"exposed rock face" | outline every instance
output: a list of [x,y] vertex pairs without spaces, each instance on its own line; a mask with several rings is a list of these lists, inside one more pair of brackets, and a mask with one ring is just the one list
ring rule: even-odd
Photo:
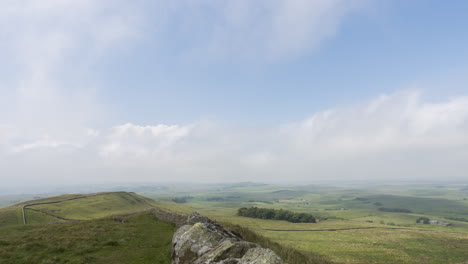
[[175,264],[268,264],[285,264],[274,252],[269,249],[262,248],[257,244],[244,241],[237,235],[211,220],[196,213],[193,213],[187,217],[186,225],[181,226],[174,235],[172,243],[173,243],[172,263]]

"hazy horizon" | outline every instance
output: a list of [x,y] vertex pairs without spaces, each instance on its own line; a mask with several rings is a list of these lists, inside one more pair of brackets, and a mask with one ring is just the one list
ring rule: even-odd
[[378,181],[464,181],[468,169],[468,21],[466,17],[467,1],[455,1],[449,4],[438,1],[297,0],[225,1],[82,1],[0,1],[0,73],[0,189],[15,192],[24,187],[64,186],[127,182],[269,182]]

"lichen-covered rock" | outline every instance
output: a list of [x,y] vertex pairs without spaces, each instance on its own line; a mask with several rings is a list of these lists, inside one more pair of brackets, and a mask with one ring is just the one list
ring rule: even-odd
[[239,236],[224,228],[215,222],[198,214],[195,213],[187,217],[187,224],[180,227],[174,235],[172,242],[173,242],[172,264],[258,264],[262,263],[281,264],[285,263],[271,250],[262,248],[256,244],[244,241]]
[[260,246],[253,243],[242,241],[232,241],[231,239],[227,239],[222,241],[219,245],[197,259],[193,264],[217,263],[227,263],[225,261],[229,260],[233,263],[241,263],[237,261],[242,258],[250,249],[255,248]]
[[221,233],[214,231],[217,230],[210,227],[211,224],[201,223],[197,223],[193,226],[187,225],[183,226],[178,230],[183,229],[175,234],[179,235],[173,237],[173,247],[174,263],[177,264],[188,263],[192,263],[202,255],[216,247],[225,237]]
[[272,250],[263,248],[253,248],[247,251],[247,252],[242,258],[240,263],[245,264],[284,264],[284,263]]

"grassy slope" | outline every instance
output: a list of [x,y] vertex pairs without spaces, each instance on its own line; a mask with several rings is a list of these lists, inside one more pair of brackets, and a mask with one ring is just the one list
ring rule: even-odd
[[[154,201],[145,197],[133,193],[117,192],[112,193],[104,193],[97,195],[87,195],[75,194],[65,195],[25,202],[5,208],[0,209],[0,226],[22,224],[22,214],[21,209],[23,205],[46,202],[60,201],[72,198],[85,196],[85,198],[70,200],[52,204],[44,204],[28,206],[27,208],[37,209],[65,218],[81,220],[88,220],[118,214],[123,214],[139,212],[149,209],[154,206]],[[54,217],[38,212],[27,209],[25,211],[28,224],[47,223],[53,221],[62,221]]]
[[[457,263],[467,260],[468,236],[466,233],[451,233],[410,230],[368,229],[355,229],[357,230],[333,231],[307,232],[283,232],[261,231],[259,233],[275,241],[280,241],[286,245],[293,245],[300,250],[318,252],[326,256],[330,256],[334,260],[343,263]],[[330,223],[327,227],[331,227]]]
[[170,263],[171,240],[175,227],[171,224],[158,221],[152,214],[145,213],[126,217],[129,223],[116,222],[109,218],[104,218],[76,223],[20,225],[0,227],[0,264],[17,264],[36,263],[40,264],[79,263],[137,263]]
[[[128,219],[128,223],[116,222],[106,216],[121,214],[129,214],[150,209],[155,205],[153,200],[132,193],[116,192],[86,195],[76,194],[64,195],[31,201],[0,209],[0,263],[90,263],[170,263],[171,238],[175,230],[174,225],[158,221],[152,214],[145,213],[122,217]],[[34,205],[28,207],[48,212],[62,217],[89,221],[74,223],[46,224],[52,222],[64,222],[54,217],[37,211],[26,209],[27,225],[23,225],[21,209],[23,205],[45,202],[59,201],[84,196],[85,198],[64,201],[59,203]]]
[[11,225],[22,224],[21,207],[15,206],[11,206],[13,207],[9,207],[0,209],[0,227],[2,226]]
[[46,204],[30,206],[30,208],[37,209],[51,213],[55,215],[67,218],[81,220],[88,220],[115,214],[120,214],[137,212],[146,210],[152,207],[153,201],[147,198],[132,193],[119,192],[107,194],[87,197],[88,198],[72,200],[54,204]]

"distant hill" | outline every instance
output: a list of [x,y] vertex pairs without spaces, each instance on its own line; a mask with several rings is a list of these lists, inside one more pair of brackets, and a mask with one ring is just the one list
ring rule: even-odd
[[27,224],[40,224],[52,222],[60,222],[74,220],[88,220],[100,218],[112,215],[134,213],[148,210],[154,206],[154,201],[148,198],[133,193],[121,192],[107,192],[109,193],[79,194],[70,194],[24,202],[5,208],[0,209],[0,226],[23,224],[23,206],[25,218]]

